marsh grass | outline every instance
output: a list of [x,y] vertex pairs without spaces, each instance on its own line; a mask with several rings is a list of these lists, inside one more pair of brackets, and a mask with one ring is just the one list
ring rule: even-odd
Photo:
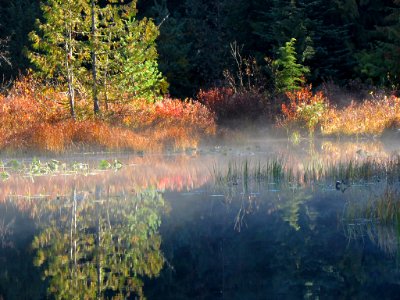
[[394,127],[397,128],[400,126],[400,99],[393,96],[389,97],[384,96],[371,100],[367,100],[361,103],[352,102],[349,106],[339,109],[331,106],[325,113],[322,119],[321,126],[321,131],[323,135],[345,135],[349,136],[370,135],[380,135],[386,130]]
[[223,185],[237,185],[240,183],[247,186],[249,182],[273,182],[275,183],[280,182],[286,178],[289,179],[288,174],[292,174],[285,171],[286,165],[284,161],[279,159],[273,159],[269,160],[265,163],[259,162],[255,163],[246,159],[242,161],[229,161],[226,168],[214,164],[212,172],[212,176],[216,185],[220,186]]
[[373,195],[366,199],[357,199],[357,201],[349,201],[345,206],[342,220],[344,227],[344,232],[349,241],[368,238],[380,248],[390,255],[400,254],[400,194],[399,187],[390,184],[385,187],[383,192]]
[[400,156],[393,156],[387,159],[376,159],[370,158],[363,160],[357,160],[355,159],[344,162],[334,163],[326,163],[316,160],[308,163],[304,163],[301,168],[290,163],[283,158],[269,159],[265,161],[261,161],[254,162],[249,159],[233,161],[229,161],[226,167],[219,166],[215,164],[211,173],[215,183],[219,185],[227,184],[236,185],[239,183],[248,184],[249,182],[268,183],[292,183],[301,184],[328,183],[332,184],[338,181],[342,184],[349,186],[354,184],[385,183],[392,183],[400,181]]

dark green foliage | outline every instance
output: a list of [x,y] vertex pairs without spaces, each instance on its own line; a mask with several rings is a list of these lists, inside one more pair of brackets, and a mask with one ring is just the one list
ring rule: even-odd
[[24,71],[30,64],[27,58],[24,54],[25,48],[30,46],[30,44],[28,36],[29,32],[33,30],[35,21],[40,15],[39,0],[2,0],[0,4],[0,40],[9,37],[9,41],[8,50],[10,54],[10,59],[11,65],[7,64],[0,64],[0,74],[9,77],[18,75],[19,71]]
[[368,30],[370,36],[366,35],[366,40],[368,41],[368,45],[356,54],[358,62],[357,69],[363,77],[371,83],[381,85],[387,86],[393,89],[399,89],[399,84],[400,68],[398,63],[400,58],[400,25],[399,21],[400,13],[400,1],[396,0],[389,6],[375,7],[376,11],[383,17],[378,20],[374,28]]
[[190,45],[187,41],[184,34],[185,30],[185,22],[180,18],[178,13],[172,14],[170,10],[171,4],[167,5],[167,0],[157,2],[156,1],[149,14],[155,17],[155,23],[159,26],[160,34],[157,41],[157,49],[159,53],[159,66],[160,70],[166,77],[171,86],[170,93],[174,96],[178,96],[191,94],[196,88],[195,84],[189,79],[188,75],[192,68],[189,61]]
[[[175,96],[193,96],[199,89],[224,85],[223,71],[227,69],[234,73],[235,64],[230,54],[230,44],[234,42],[241,47],[243,58],[254,57],[262,70],[266,65],[264,57],[276,59],[280,48],[292,38],[296,38],[297,61],[308,66],[311,70],[308,79],[315,85],[328,78],[341,83],[358,78],[368,83],[396,88],[400,70],[397,65],[399,49],[399,1],[395,0],[249,0],[183,0],[138,0],[138,13],[135,23],[152,17],[160,33],[157,39],[152,41],[153,45],[157,42],[159,68],[170,83],[170,91]],[[32,29],[35,18],[43,19],[39,7],[40,3],[45,4],[49,1],[6,0],[1,3],[0,8],[1,26],[0,39],[10,36],[9,48],[12,68],[2,63],[2,73],[9,76],[29,67],[29,62],[22,53],[29,44],[27,35]],[[110,87],[114,82],[121,82],[121,78],[110,70],[120,63],[114,54],[107,58],[100,53],[112,49],[113,40],[107,40],[107,34],[98,41],[98,65],[99,97],[107,98],[107,92],[100,88],[107,77],[111,80],[105,84]],[[94,1],[100,4],[101,10],[106,9],[106,1]],[[112,5],[115,9],[125,3],[114,1]],[[86,58],[86,67],[91,68],[90,58]],[[99,24],[98,30],[104,29],[105,24]],[[146,66],[156,71],[157,65]],[[156,78],[161,74],[149,72],[153,74]],[[105,20],[99,17],[100,23]],[[133,16],[137,13],[132,9]]]

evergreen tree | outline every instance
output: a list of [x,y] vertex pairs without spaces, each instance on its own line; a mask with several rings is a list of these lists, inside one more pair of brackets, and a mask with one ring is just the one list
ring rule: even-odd
[[301,64],[297,63],[295,45],[296,39],[292,38],[289,42],[286,42],[285,46],[280,48],[278,52],[278,59],[273,62],[273,66],[276,68],[275,75],[276,89],[279,93],[283,93],[289,91],[299,89],[301,84],[305,82],[304,76],[309,73],[309,69]]
[[68,97],[71,116],[75,118],[75,91],[79,85],[79,81],[85,72],[83,64],[86,53],[83,52],[83,38],[85,35],[85,18],[82,12],[87,11],[86,2],[82,0],[78,1],[72,0],[48,0],[45,4],[40,5],[44,15],[44,21],[37,24],[38,30],[30,34],[34,51],[29,53],[29,58],[36,66],[43,76],[55,79],[62,83],[65,82],[68,87]]
[[363,77],[370,81],[370,83],[392,87],[392,89],[399,89],[400,68],[398,62],[400,58],[400,22],[400,1],[394,0],[390,7],[386,6],[384,17],[375,27],[371,34],[375,39],[370,41],[370,43],[363,49],[356,54],[358,61],[358,65],[357,69]]
[[178,5],[165,0],[155,1],[153,6],[149,9],[148,15],[153,16],[160,31],[160,35],[157,39],[157,48],[159,55],[159,67],[161,71],[166,77],[170,85],[170,91],[171,95],[179,97],[186,97],[193,94],[196,89],[196,87],[190,79],[189,75],[192,69],[189,61],[191,46],[191,42],[186,39],[185,34],[186,23],[182,16]]
[[309,38],[312,42],[312,55],[308,55],[308,59],[304,59],[310,67],[312,71],[311,78],[314,82],[319,80],[328,79],[333,79],[338,80],[350,77],[355,64],[352,55],[352,44],[349,32],[349,26],[340,12],[338,4],[334,1],[328,0],[304,0],[304,8],[306,19],[306,27],[308,28]]
[[108,103],[110,94],[126,97],[135,97],[153,101],[167,90],[168,85],[158,70],[157,59],[157,53],[155,41],[159,34],[158,29],[151,20],[145,18],[139,21],[135,18],[136,14],[136,1],[130,1],[117,4],[113,1],[103,2],[92,0],[71,1],[49,0],[47,4],[42,6],[45,21],[38,24],[38,31],[31,33],[34,50],[30,55],[31,60],[35,63],[41,74],[67,84],[71,115],[74,116],[74,92],[78,87],[83,89],[85,94],[92,90],[93,109],[96,115],[99,111],[99,95],[104,96],[104,102]]
[[158,55],[156,47],[156,42],[159,32],[153,21],[146,18],[139,21],[132,18],[123,21],[124,26],[123,33],[120,37],[115,58],[117,61],[119,69],[114,71],[117,75],[116,77],[118,81],[114,83],[119,87],[120,91],[133,95],[138,98],[142,98],[148,101],[153,101],[158,97],[167,92],[168,88],[168,84],[158,69],[158,65],[157,61]]
[[297,40],[296,46],[299,60],[308,55],[305,53],[307,45],[308,30],[305,21],[306,20],[305,15],[304,8],[300,5],[299,1],[287,0],[269,0],[266,5],[260,6],[258,16],[251,25],[253,28],[254,32],[262,42],[264,46],[262,50],[264,55],[266,54],[271,57],[274,57],[279,51],[281,47],[285,46],[286,42],[292,38]]
[[10,65],[11,65],[10,56],[10,54],[8,48],[9,39],[7,38],[3,38],[5,39],[0,39],[0,66],[4,63]]
[[24,53],[26,48],[30,45],[28,34],[33,30],[36,18],[40,16],[39,0],[2,0],[0,4],[0,20],[1,24],[0,29],[0,40],[7,40],[7,48],[9,55],[10,64],[6,63],[0,65],[0,73],[4,75],[7,78],[18,76],[20,72],[23,72],[30,66],[29,61]]
[[400,74],[400,69],[398,68],[399,50],[399,16],[400,2],[396,0],[394,1],[387,1],[383,0],[377,1],[370,1],[366,0],[359,4],[359,9],[360,13],[357,21],[359,34],[355,35],[359,38],[355,39],[356,50],[354,55],[357,61],[356,71],[362,79],[366,80],[368,83],[383,86],[389,86],[395,90],[397,87],[397,81]]
[[229,53],[229,42],[226,41],[225,36],[226,31],[223,22],[222,0],[215,1],[201,0],[186,0],[184,6],[186,14],[185,19],[185,37],[190,43],[190,52],[189,62],[192,67],[189,79],[194,82],[197,87],[201,87],[214,85],[222,76],[222,72],[226,65],[226,59]]

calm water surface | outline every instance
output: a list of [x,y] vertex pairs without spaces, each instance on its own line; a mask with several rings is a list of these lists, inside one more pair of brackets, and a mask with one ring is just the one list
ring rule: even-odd
[[[318,141],[294,146],[284,140],[242,139],[234,144],[210,146],[184,152],[161,155],[131,155],[89,154],[55,158],[47,157],[18,159],[4,158],[0,183],[0,299],[300,299],[398,299],[400,294],[400,226],[395,222],[383,222],[371,217],[371,203],[387,194],[388,184],[379,178],[363,182],[342,183],[340,178],[308,182],[289,180],[253,179],[254,170],[270,159],[279,159],[299,174],[312,165],[333,165],[350,160],[359,161],[370,159],[384,160],[400,151],[400,143]],[[391,188],[398,189],[398,182],[391,182]],[[230,173],[222,180],[217,176]]]

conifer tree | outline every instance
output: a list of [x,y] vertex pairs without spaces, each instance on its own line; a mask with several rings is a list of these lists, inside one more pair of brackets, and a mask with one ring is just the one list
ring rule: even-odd
[[170,91],[171,95],[179,97],[186,97],[192,94],[196,87],[188,74],[191,72],[192,66],[189,61],[190,57],[191,44],[185,36],[186,23],[180,14],[176,13],[178,6],[166,0],[156,0],[146,15],[154,17],[155,21],[160,32],[157,42],[157,47],[159,55],[159,67],[161,71],[166,77],[170,85]]
[[400,77],[400,68],[398,63],[400,59],[400,25],[399,21],[400,17],[400,0],[394,0],[391,7],[386,7],[385,13],[380,23],[375,26],[374,30],[371,31],[371,36],[375,37],[367,46],[356,54],[356,58],[358,59],[358,65],[357,69],[365,79],[366,78],[370,83],[387,86],[393,89],[399,89],[400,85],[399,81]]
[[304,76],[309,73],[309,69],[301,64],[297,63],[295,45],[296,39],[292,38],[291,40],[285,43],[285,46],[280,48],[278,52],[278,59],[273,62],[273,66],[276,68],[275,73],[275,83],[277,92],[282,93],[294,90],[299,89],[301,84],[305,82]]
[[38,30],[31,33],[34,51],[29,54],[30,59],[36,65],[40,74],[66,84],[68,88],[68,93],[71,115],[75,117],[74,102],[75,90],[79,87],[87,95],[91,89],[94,113],[98,114],[100,110],[100,95],[107,106],[111,94],[116,99],[122,96],[126,98],[133,97],[154,101],[158,97],[167,91],[168,85],[158,69],[157,59],[158,55],[155,42],[159,32],[153,21],[145,18],[140,21],[136,19],[136,1],[119,1],[111,0],[103,2],[96,0],[82,0],[74,1],[50,0],[41,6],[44,14],[44,23],[38,23]]
[[0,6],[0,39],[7,40],[7,51],[9,52],[9,56],[8,56],[10,64],[4,62],[0,67],[0,73],[7,78],[15,77],[24,72],[30,65],[29,60],[24,54],[25,50],[30,44],[28,34],[33,30],[35,23],[35,19],[40,15],[39,0],[2,0]]
[[44,77],[52,78],[67,84],[68,90],[68,97],[71,116],[75,118],[75,91],[81,76],[85,71],[82,65],[85,55],[82,51],[83,47],[79,37],[84,36],[85,28],[84,16],[81,13],[86,10],[86,2],[81,0],[48,0],[46,4],[42,3],[41,8],[44,15],[44,22],[37,25],[38,29],[30,34],[34,51],[29,53],[29,57],[39,70]]

